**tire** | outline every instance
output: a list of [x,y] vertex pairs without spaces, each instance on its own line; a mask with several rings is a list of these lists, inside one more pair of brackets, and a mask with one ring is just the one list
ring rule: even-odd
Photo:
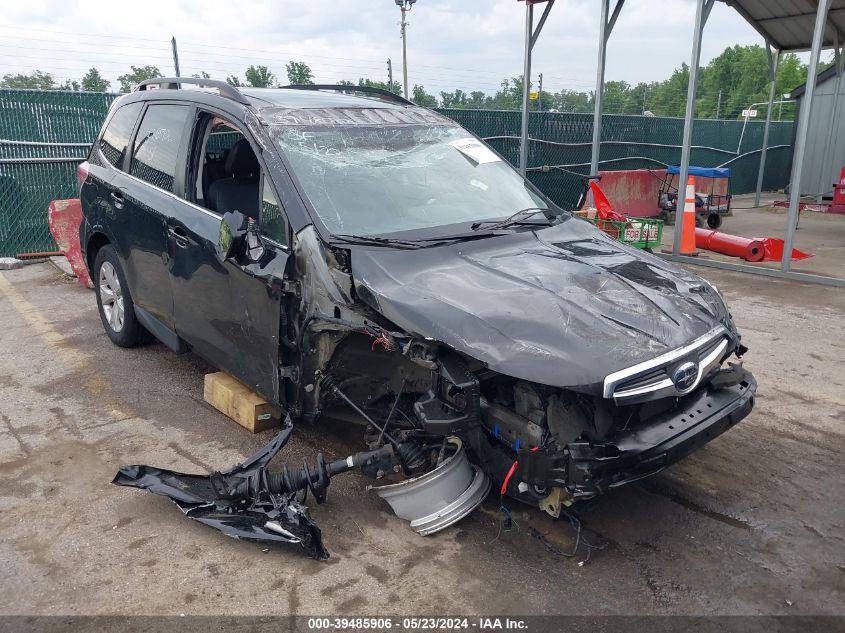
[[714,213],[710,213],[707,218],[707,227],[714,230],[719,228],[722,224],[722,220],[721,215]]
[[118,257],[112,246],[104,245],[96,254],[93,279],[99,312],[105,332],[116,346],[127,348],[151,341],[151,335],[138,323],[134,310],[134,304]]

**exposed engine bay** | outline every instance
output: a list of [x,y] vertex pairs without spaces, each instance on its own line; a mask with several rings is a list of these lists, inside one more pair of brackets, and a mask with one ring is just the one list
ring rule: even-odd
[[[366,451],[335,462],[273,472],[266,465],[291,435],[290,423],[260,455],[224,473],[201,477],[136,466],[122,468],[114,483],[139,487],[171,497],[189,515],[236,537],[296,543],[317,559],[327,557],[318,530],[295,495],[309,489],[320,504],[332,476],[357,468],[373,481],[371,488],[420,534],[430,534],[451,525],[474,510],[494,486],[497,493],[536,506],[556,517],[564,506],[656,473],[730,428],[750,412],[757,387],[752,375],[728,357],[746,352],[718,293],[699,279],[620,252],[592,234],[574,246],[520,235],[523,259],[558,257],[610,280],[589,293],[558,326],[567,290],[553,289],[551,277],[525,281],[540,298],[556,297],[555,309],[531,315],[535,306],[510,304],[493,281],[515,282],[486,264],[487,283],[466,284],[464,295],[478,293],[479,312],[464,317],[463,329],[449,327],[460,315],[453,310],[465,296],[430,294],[427,280],[413,287],[426,273],[394,267],[395,249],[379,259],[378,246],[363,251],[325,244],[310,226],[299,232],[290,262],[280,318],[279,401],[293,421],[318,424],[323,416],[361,424]],[[460,263],[501,261],[495,254],[463,244],[452,261],[451,283],[462,274]],[[558,329],[547,345],[534,341],[553,325]],[[506,335],[511,337],[508,351],[496,347]],[[495,300],[497,313],[482,314]],[[185,480],[195,487],[187,494]]]

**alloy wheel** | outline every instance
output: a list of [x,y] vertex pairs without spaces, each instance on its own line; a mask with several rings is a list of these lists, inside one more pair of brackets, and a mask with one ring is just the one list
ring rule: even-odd
[[123,329],[124,321],[124,302],[121,285],[114,267],[110,262],[104,261],[100,269],[99,282],[99,290],[102,308],[104,314],[111,328],[115,333],[119,333]]

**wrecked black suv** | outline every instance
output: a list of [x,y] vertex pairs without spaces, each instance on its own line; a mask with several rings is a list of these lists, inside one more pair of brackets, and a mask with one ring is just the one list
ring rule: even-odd
[[[345,86],[294,86],[278,89],[236,89],[222,82],[157,78],[116,101],[80,174],[84,220],[80,235],[107,335],[119,346],[132,346],[154,336],[177,352],[192,350],[279,405],[292,420],[314,422],[324,415],[366,423],[367,454],[354,464],[385,485],[375,489],[421,533],[432,532],[474,509],[491,487],[557,515],[563,506],[657,472],[728,429],[751,412],[756,386],[753,376],[729,358],[745,352],[722,296],[711,284],[652,255],[629,248],[552,203],[494,151],[451,120],[385,91]],[[343,465],[325,465],[267,476],[265,452],[257,472],[236,474],[215,487],[216,500],[323,486]],[[446,494],[447,511],[431,500],[438,473],[460,461],[463,473]],[[123,475],[136,483],[151,473],[134,470]]]

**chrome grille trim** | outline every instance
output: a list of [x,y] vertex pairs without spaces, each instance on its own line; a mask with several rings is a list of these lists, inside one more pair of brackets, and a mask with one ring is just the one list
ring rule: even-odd
[[[703,376],[712,369],[713,364],[719,361],[727,346],[728,341],[725,337],[727,331],[724,326],[720,325],[715,327],[705,334],[683,347],[672,350],[657,357],[607,375],[603,382],[603,398],[627,398],[644,395],[654,391],[661,391],[670,387],[674,395],[681,395],[677,391],[669,378],[621,392],[616,392],[616,387],[625,381],[634,378],[638,375],[671,363],[684,357],[695,353],[699,359],[699,369],[698,376],[693,386],[683,393],[688,393],[697,387]],[[713,349],[702,359],[697,352],[703,347],[707,350]],[[716,342],[713,348],[714,340],[723,337],[722,344]]]

